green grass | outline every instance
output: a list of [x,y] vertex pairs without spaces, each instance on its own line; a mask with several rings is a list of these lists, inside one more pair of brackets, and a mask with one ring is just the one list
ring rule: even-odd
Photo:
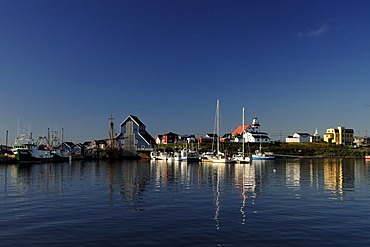
[[[283,142],[279,143],[262,144],[263,150],[268,151],[274,152],[276,154],[309,157],[338,158],[363,158],[366,153],[370,152],[370,149],[364,148],[356,148],[352,146],[330,144],[326,143],[287,143]],[[228,154],[235,153],[242,150],[242,147],[240,143],[227,142],[220,144],[221,151]],[[199,143],[199,152],[212,151],[212,143]],[[253,152],[259,148],[259,143],[245,143],[245,151]],[[177,149],[185,147],[185,144],[182,145],[169,144],[165,145],[159,145],[160,150],[165,150],[165,148],[170,148]],[[198,143],[188,145],[188,147],[198,148]],[[214,151],[216,148],[214,145]]]

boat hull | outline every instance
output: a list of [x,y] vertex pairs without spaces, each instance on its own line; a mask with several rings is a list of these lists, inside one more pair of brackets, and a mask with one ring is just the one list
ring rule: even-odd
[[15,159],[19,162],[48,162],[53,161],[53,157],[36,157],[32,155],[32,153],[26,150],[19,150],[19,151],[15,153]]
[[260,156],[252,155],[252,160],[275,160],[275,156]]

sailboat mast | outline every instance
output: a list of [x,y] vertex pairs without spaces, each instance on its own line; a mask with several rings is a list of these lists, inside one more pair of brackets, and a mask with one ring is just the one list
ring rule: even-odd
[[242,133],[243,143],[242,141],[243,145],[242,150],[243,154],[243,158],[244,158],[245,150],[245,144],[244,135],[245,131],[244,124],[244,117],[245,119],[244,114],[244,107],[242,107]]
[[216,126],[217,130],[217,156],[219,155],[219,151],[220,139],[220,129],[219,131],[220,125],[220,115],[219,102],[219,98],[217,101],[217,105],[216,110],[217,108],[217,115],[216,113],[217,118],[217,122]]
[[110,121],[109,139],[109,143],[110,147],[115,147],[114,136],[114,124],[113,120],[114,120],[113,116],[111,115],[109,119]]

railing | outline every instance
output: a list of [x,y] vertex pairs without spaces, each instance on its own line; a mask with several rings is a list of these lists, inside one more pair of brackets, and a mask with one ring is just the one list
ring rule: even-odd
[[152,151],[155,149],[151,148],[143,147],[145,148],[140,147],[136,147],[138,148],[135,150],[140,151]]

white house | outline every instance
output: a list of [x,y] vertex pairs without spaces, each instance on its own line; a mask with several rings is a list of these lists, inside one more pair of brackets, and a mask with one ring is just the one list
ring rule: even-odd
[[267,143],[271,142],[271,140],[267,132],[260,132],[260,125],[258,120],[256,116],[254,118],[251,125],[245,125],[243,130],[243,126],[239,126],[230,134],[235,137],[234,141],[237,142],[242,142],[243,138],[244,138],[245,142],[258,143]]
[[271,141],[267,133],[263,132],[245,132],[243,136],[245,140],[245,142],[258,143],[270,143]]
[[311,135],[308,133],[295,133],[291,136],[289,136],[286,138],[286,142],[290,142],[293,143],[291,142],[302,143],[307,143],[311,141]]

